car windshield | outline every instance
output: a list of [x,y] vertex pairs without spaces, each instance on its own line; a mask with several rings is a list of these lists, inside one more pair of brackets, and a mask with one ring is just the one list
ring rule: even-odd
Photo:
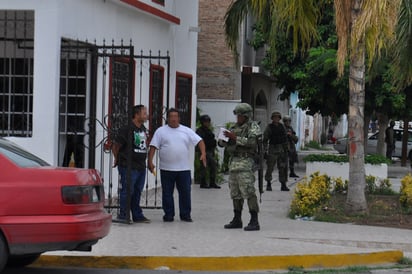
[[[396,140],[401,141],[402,139],[403,134],[403,130],[395,129],[394,131]],[[377,131],[377,132],[370,136],[369,139],[378,139],[379,135],[379,131]],[[412,139],[412,130],[409,130],[408,139],[410,142]]]
[[19,147],[11,142],[7,141],[3,139],[0,139],[0,154],[2,154],[13,162],[17,165],[21,167],[32,167],[45,166],[49,166],[49,164],[43,160],[28,152]]

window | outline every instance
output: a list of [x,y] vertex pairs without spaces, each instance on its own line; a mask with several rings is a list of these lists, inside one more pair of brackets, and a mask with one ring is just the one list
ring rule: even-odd
[[0,136],[32,137],[33,90],[33,56],[34,22],[34,11],[0,10]]
[[[115,133],[123,126],[128,124],[129,118],[128,114],[129,110],[129,92],[130,90],[134,96],[134,78],[130,80],[130,70],[133,70],[132,76],[134,73],[135,61],[128,58],[111,58],[110,76],[110,80],[109,109],[109,127],[112,132]],[[114,136],[109,136],[109,138],[114,138]],[[134,102],[134,97],[131,101]],[[129,87],[131,84],[131,90]]]
[[15,146],[0,145],[0,154],[2,154],[15,164],[21,167],[30,167],[47,166],[50,165],[46,162],[37,157],[30,153]]
[[156,129],[162,126],[163,104],[163,97],[164,75],[164,68],[160,66],[152,64],[150,68],[150,92],[149,115],[149,128],[150,136],[154,136],[153,135]]
[[187,74],[181,73],[177,73],[176,78],[176,107],[180,113],[180,123],[186,126],[191,127],[191,113],[192,91],[192,76]]
[[84,167],[84,137],[86,133],[87,85],[87,51],[85,47],[81,46],[79,41],[73,41],[62,39],[62,45],[60,65],[60,81],[59,104],[59,162],[63,166],[69,166],[71,160],[74,160],[75,167]]
[[85,59],[72,59],[68,53],[61,60],[60,91],[60,117],[59,130],[60,134],[74,135],[77,134],[85,134],[85,128],[84,128],[86,113],[86,77],[87,65]]
[[153,2],[160,5],[164,6],[165,5],[165,1],[163,0],[152,0],[152,2]]

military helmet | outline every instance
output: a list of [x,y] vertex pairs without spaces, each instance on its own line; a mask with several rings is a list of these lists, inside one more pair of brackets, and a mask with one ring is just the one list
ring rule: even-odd
[[233,112],[236,115],[240,115],[245,116],[249,118],[251,117],[253,110],[251,106],[247,103],[239,103],[235,108]]
[[209,115],[205,114],[206,115],[201,115],[199,119],[201,123],[208,121],[209,121],[210,123],[211,119]]
[[280,112],[278,111],[273,111],[271,117],[272,119],[274,116],[278,116],[281,120],[282,117]]
[[291,117],[289,115],[285,115],[282,120],[285,122],[288,121],[290,122],[291,121]]

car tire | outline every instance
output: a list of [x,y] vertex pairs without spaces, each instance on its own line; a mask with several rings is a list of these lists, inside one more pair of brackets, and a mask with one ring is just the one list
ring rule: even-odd
[[5,239],[1,233],[0,231],[0,273],[3,270],[8,260],[9,255],[7,243]]
[[37,260],[40,256],[42,254],[38,253],[37,254],[33,254],[17,255],[11,255],[9,258],[7,262],[7,266],[10,267],[23,267],[28,265],[32,263]]

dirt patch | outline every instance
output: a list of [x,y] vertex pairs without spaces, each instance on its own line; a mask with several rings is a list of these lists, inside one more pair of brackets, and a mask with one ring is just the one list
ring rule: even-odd
[[412,229],[412,211],[407,211],[401,207],[399,200],[399,195],[367,195],[368,210],[368,214],[360,215],[347,216],[344,211],[346,199],[346,195],[339,194],[333,196],[328,203],[323,206],[315,215],[315,219],[321,221],[344,223],[351,223],[361,225],[365,225],[400,228],[405,229]]

